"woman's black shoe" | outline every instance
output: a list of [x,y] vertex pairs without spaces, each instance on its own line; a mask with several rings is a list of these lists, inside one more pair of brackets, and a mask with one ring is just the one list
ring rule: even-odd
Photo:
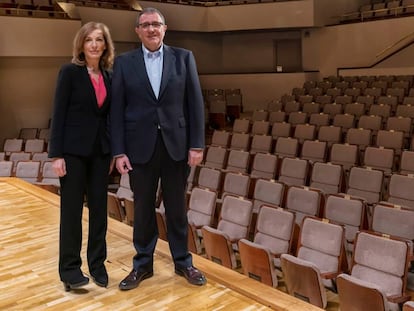
[[65,291],[70,291],[72,289],[76,289],[81,287],[89,283],[89,278],[84,276],[83,275],[83,279],[80,280],[75,282],[76,283],[64,282],[63,281]]
[[106,273],[105,275],[97,276],[92,276],[92,279],[95,284],[101,287],[107,287],[108,285],[108,276]]

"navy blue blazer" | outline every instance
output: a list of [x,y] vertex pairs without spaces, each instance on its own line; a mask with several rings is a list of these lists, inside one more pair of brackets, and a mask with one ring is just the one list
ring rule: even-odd
[[152,89],[146,70],[142,48],[120,55],[115,59],[112,82],[111,127],[111,142],[113,155],[126,154],[131,163],[142,164],[149,161],[154,151],[157,136],[158,126],[160,127],[164,142],[171,158],[178,161],[187,159],[189,148],[204,148],[205,135],[204,130],[204,104],[195,61],[192,52],[184,49],[164,45],[163,71],[158,100]]
[[109,110],[111,98],[111,87],[110,76],[107,71],[103,71],[104,82],[107,90],[107,96],[101,108],[98,107],[94,88],[89,76],[86,66],[80,66],[73,64],[64,64],[61,69],[58,76],[54,102],[54,109],[52,117],[52,124],[49,145],[49,157],[63,157],[64,154],[68,154],[82,156],[90,156],[99,143],[103,154],[110,154],[109,126]]

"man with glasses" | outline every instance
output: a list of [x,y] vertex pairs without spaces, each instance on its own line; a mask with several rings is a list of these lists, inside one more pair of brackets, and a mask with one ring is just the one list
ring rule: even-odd
[[120,290],[127,290],[137,287],[141,281],[153,276],[153,257],[158,237],[155,210],[156,195],[159,179],[165,208],[169,244],[175,268],[175,273],[186,278],[190,284],[203,285],[207,282],[202,272],[192,265],[192,257],[188,250],[187,243],[188,228],[185,199],[185,192],[189,166],[199,165],[203,159],[204,139],[204,105],[194,57],[191,51],[179,48],[167,46],[163,41],[167,28],[163,15],[155,8],[146,8],[138,14],[135,30],[143,45],[137,49],[119,56],[115,61],[112,84],[111,127],[112,152],[116,160],[116,167],[121,174],[129,174],[131,187],[134,194],[134,223],[133,242],[137,253],[133,259],[133,269],[119,285]]

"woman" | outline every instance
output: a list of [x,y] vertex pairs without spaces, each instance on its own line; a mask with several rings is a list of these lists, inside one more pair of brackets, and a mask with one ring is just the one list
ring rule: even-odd
[[106,256],[107,204],[107,190],[108,176],[111,164],[109,135],[107,130],[110,99],[110,78],[109,71],[112,66],[114,58],[114,46],[108,29],[103,23],[89,22],[80,28],[73,41],[73,58],[70,64],[63,65],[58,75],[57,86],[55,95],[49,151],[49,157],[53,159],[53,169],[60,178],[61,194],[60,224],[59,269],[60,278],[66,291],[84,286],[89,283],[89,278],[85,276],[81,270],[82,261],[80,255],[82,240],[82,216],[84,197],[86,196],[89,213],[89,229],[87,251],[87,260],[90,274],[93,280],[98,286],[106,287],[108,283],[108,276],[104,263]]

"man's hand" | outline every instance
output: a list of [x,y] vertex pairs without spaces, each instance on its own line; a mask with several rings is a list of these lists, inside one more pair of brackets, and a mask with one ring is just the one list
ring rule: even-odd
[[128,171],[132,170],[132,167],[130,163],[129,158],[125,155],[120,156],[115,158],[116,163],[116,167],[119,173],[122,174],[128,173]]
[[57,158],[52,161],[52,166],[53,170],[57,176],[62,177],[66,175],[66,164],[64,158]]
[[189,150],[188,159],[188,165],[191,166],[195,166],[200,165],[203,159],[203,150],[191,149]]

